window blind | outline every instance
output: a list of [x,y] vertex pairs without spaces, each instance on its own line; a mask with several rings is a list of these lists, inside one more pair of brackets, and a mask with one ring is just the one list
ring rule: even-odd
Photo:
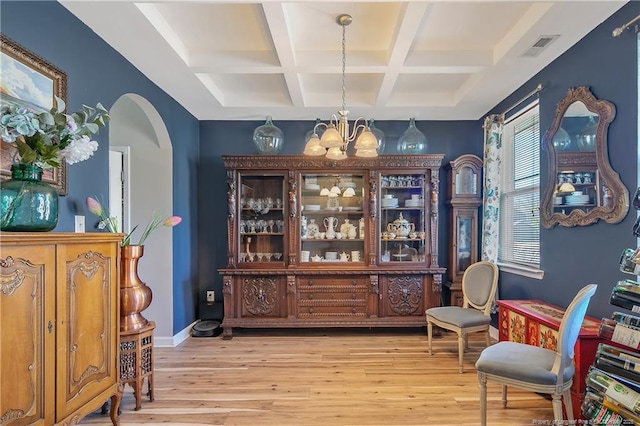
[[540,140],[539,111],[537,103],[534,108],[529,109],[524,113],[517,116],[505,124],[503,136],[503,171],[500,219],[500,237],[499,260],[503,262],[539,267],[540,263],[540,244],[539,240],[540,222],[539,210],[540,192]]

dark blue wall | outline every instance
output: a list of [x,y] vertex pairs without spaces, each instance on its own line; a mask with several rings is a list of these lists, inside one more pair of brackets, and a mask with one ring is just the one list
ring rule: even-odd
[[[173,144],[173,214],[181,216],[184,222],[173,229],[174,235],[174,318],[173,331],[178,333],[196,318],[197,282],[196,261],[197,257],[197,172],[199,136],[198,121],[182,107],[141,73],[86,26],[57,2],[23,2],[3,0],[0,6],[0,26],[2,33],[29,50],[66,72],[68,80],[68,110],[78,110],[82,104],[94,105],[100,101],[108,110],[121,95],[135,93],[147,99],[162,117]],[[54,232],[74,232],[74,214],[90,216],[83,202],[88,195],[108,196],[108,137],[109,131],[108,127],[101,129],[96,139],[100,145],[99,150],[88,160],[68,167],[68,196],[60,198],[60,212],[59,223]]]
[[[524,85],[515,93],[495,108],[494,112],[501,112],[532,90],[541,82],[545,88],[540,94],[540,121],[542,134],[552,125],[557,104],[566,94],[569,87],[588,86],[596,98],[610,100],[616,106],[616,117],[609,127],[608,138],[610,162],[633,197],[637,185],[638,147],[637,53],[636,36],[633,30],[627,31],[617,38],[612,37],[612,31],[640,14],[640,2],[630,2]],[[551,229],[541,228],[541,266],[545,273],[543,280],[530,279],[511,274],[500,273],[500,297],[504,299],[540,299],[561,306],[567,306],[580,288],[588,283],[595,283],[600,286],[590,303],[588,314],[597,317],[609,316],[616,309],[608,302],[612,287],[618,280],[633,277],[619,272],[618,263],[623,249],[629,247],[636,248],[636,241],[632,234],[632,226],[637,214],[632,207],[627,216],[620,224],[608,224],[602,221],[589,226],[569,228],[558,226]],[[545,177],[548,169],[546,154],[543,152],[541,168]]]
[[[178,332],[196,318],[195,306],[204,289],[222,290],[217,269],[226,266],[226,204],[226,179],[221,154],[253,154],[252,131],[263,122],[206,121],[200,123],[65,9],[55,2],[25,2],[1,1],[0,26],[3,33],[65,71],[69,80],[69,109],[78,109],[82,103],[91,105],[101,101],[108,109],[124,93],[137,93],[149,100],[162,116],[174,144],[173,157],[174,213],[183,217],[184,222],[174,229],[174,332]],[[541,82],[546,86],[540,95],[541,127],[543,132],[551,125],[557,102],[565,95],[568,88],[583,85],[589,86],[597,98],[611,100],[617,108],[617,115],[609,130],[609,154],[611,163],[632,194],[637,184],[637,59],[635,33],[628,31],[618,38],[611,37],[611,31],[640,14],[640,3],[631,2],[495,108],[493,112],[502,112]],[[615,225],[600,223],[585,227],[541,229],[543,281],[502,273],[500,279],[500,296],[505,299],[535,298],[566,306],[580,287],[589,282],[601,284],[589,307],[589,314],[597,317],[609,315],[613,309],[608,303],[611,285],[626,275],[618,273],[617,264],[622,250],[637,244],[630,232],[636,213],[632,211],[623,222]],[[58,232],[73,231],[73,214],[85,214],[84,201],[87,195],[108,194],[107,127],[97,138],[102,147],[91,160],[69,167],[69,195],[62,199]],[[418,126],[430,139],[429,152],[445,154],[444,164],[463,153],[482,154],[482,119],[471,122],[417,122]],[[311,117],[309,122],[274,121],[285,133],[284,155],[301,154],[304,136],[314,123]],[[396,153],[395,144],[408,125],[408,121],[376,121],[376,125],[387,134],[386,154]],[[447,265],[447,211],[441,206],[439,250],[441,265]],[[441,193],[445,193],[446,175],[441,173]],[[19,17],[29,16],[28,26]]]
[[[226,205],[220,200],[226,200],[226,175],[221,155],[256,154],[252,140],[253,130],[265,122],[251,121],[202,121],[201,125],[200,162],[200,201],[199,205],[201,241],[199,250],[200,258],[200,278],[201,293],[210,288],[221,292],[221,280],[216,270],[226,266],[227,243],[226,238]],[[478,121],[417,121],[417,127],[428,137],[428,153],[444,154],[443,166],[462,154],[469,153],[482,156],[483,132]],[[315,120],[305,121],[282,121],[275,120],[274,124],[284,131],[285,139],[282,155],[301,155],[304,148],[304,140],[306,133],[315,125]],[[385,154],[398,154],[396,147],[398,139],[409,126],[409,116],[406,121],[375,121],[376,126],[386,134]],[[439,262],[442,267],[448,265],[447,252],[448,218],[445,204],[446,198],[440,196]],[[448,179],[446,172],[442,169],[440,177],[440,193],[445,195]],[[265,110],[265,116],[271,112]]]

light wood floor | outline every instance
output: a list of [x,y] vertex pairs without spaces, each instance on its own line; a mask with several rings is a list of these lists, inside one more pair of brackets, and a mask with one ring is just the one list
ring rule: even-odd
[[[126,386],[120,419],[122,425],[152,424],[285,426],[384,425],[479,425],[479,407],[477,377],[474,366],[484,341],[481,335],[470,338],[470,349],[465,356],[465,373],[458,374],[456,334],[446,334],[434,340],[434,356],[428,356],[425,328],[405,330],[334,329],[330,330],[234,330],[234,339],[208,338],[190,338],[177,348],[155,348],[155,401],[151,402],[144,396],[141,410],[134,411],[135,404],[131,388]],[[550,400],[539,395],[509,388],[509,408],[502,408],[499,385],[489,382],[488,425],[550,425],[553,414]],[[84,419],[83,424],[109,424],[108,417],[95,413]]]

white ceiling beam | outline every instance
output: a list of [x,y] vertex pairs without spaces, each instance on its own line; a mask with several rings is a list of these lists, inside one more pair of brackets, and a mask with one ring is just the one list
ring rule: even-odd
[[262,4],[268,28],[271,33],[272,41],[278,57],[292,104],[295,107],[304,107],[304,101],[301,84],[298,74],[295,67],[296,60],[292,34],[290,34],[289,28],[285,14],[283,3],[275,3]]
[[385,73],[376,98],[376,106],[384,106],[388,102],[399,74],[409,53],[412,44],[420,27],[421,22],[429,12],[432,6],[428,3],[418,2],[420,3],[407,3],[405,7],[402,15],[400,24],[396,27],[397,31],[394,37],[389,57],[389,64],[387,72]]

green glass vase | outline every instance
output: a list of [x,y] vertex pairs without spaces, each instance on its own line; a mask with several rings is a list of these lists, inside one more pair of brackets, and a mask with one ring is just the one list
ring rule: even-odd
[[55,188],[42,181],[43,169],[37,166],[26,164],[12,164],[11,169],[12,176],[10,180],[5,181],[0,184],[0,229],[4,231],[35,232],[51,231],[56,227],[58,220],[58,194]]
[[397,145],[397,149],[401,154],[410,155],[422,154],[426,153],[427,145],[427,138],[416,126],[415,119],[413,116],[410,120],[410,124],[408,128],[400,138]]
[[264,155],[273,155],[278,154],[282,151],[284,140],[284,135],[281,129],[273,124],[271,116],[267,116],[267,119],[265,123],[254,130],[253,139],[254,144],[258,153]]

